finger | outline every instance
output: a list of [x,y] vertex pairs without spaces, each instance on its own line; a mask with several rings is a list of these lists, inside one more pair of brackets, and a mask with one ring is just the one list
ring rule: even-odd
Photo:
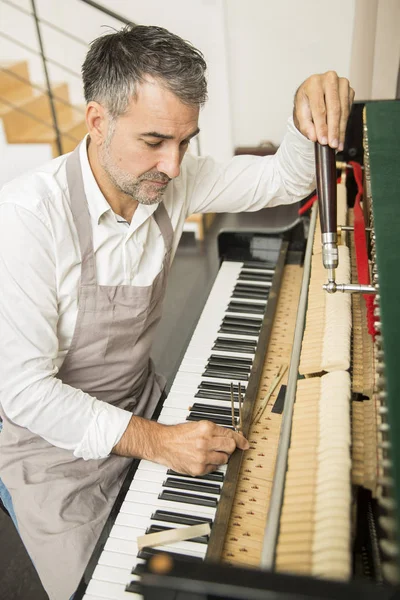
[[293,117],[295,125],[302,134],[312,141],[317,141],[317,138],[315,128],[313,121],[308,98],[305,92],[299,89],[298,93],[296,95],[295,99]]
[[328,143],[333,148],[338,148],[339,144],[339,137],[342,107],[341,106],[341,100],[339,86],[339,79],[335,71],[331,71],[324,74],[324,91],[328,131]]
[[344,145],[346,129],[351,104],[350,103],[350,95],[351,89],[348,80],[345,78],[339,78],[339,94],[340,98],[341,110],[339,130],[339,150],[342,150]]
[[213,444],[212,450],[219,452],[224,452],[229,455],[231,455],[237,447],[235,439],[233,437],[221,436],[217,436],[219,437],[214,437],[212,441],[212,446]]
[[224,428],[220,428],[223,430],[224,436],[222,437],[231,437],[234,441],[236,445],[236,447],[238,447],[243,450],[245,450],[249,449],[250,445],[248,441],[243,435],[243,434],[235,432],[230,429]]
[[227,464],[230,457],[230,456],[231,455],[224,452],[212,451],[208,453],[207,458],[207,467],[210,465],[214,465],[214,467],[223,465]]
[[321,76],[316,78],[310,79],[309,85],[307,89],[310,114],[315,127],[316,139],[320,143],[324,145],[328,143],[328,133],[327,112],[324,94],[324,88],[322,84],[322,80]]

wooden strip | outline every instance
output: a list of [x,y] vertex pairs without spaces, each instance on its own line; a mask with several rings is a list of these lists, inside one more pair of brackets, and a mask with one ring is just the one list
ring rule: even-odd
[[206,536],[210,534],[211,530],[209,523],[202,523],[196,525],[178,528],[147,534],[142,536],[138,536],[137,541],[138,549],[140,550],[145,547],[153,547],[163,545],[167,545],[176,542],[189,540],[196,537]]

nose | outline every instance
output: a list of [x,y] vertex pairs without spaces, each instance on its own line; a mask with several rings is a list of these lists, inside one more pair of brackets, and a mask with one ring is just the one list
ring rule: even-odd
[[180,172],[180,165],[181,159],[179,151],[169,150],[161,158],[157,165],[158,171],[163,173],[167,175],[171,179],[172,179],[178,176]]

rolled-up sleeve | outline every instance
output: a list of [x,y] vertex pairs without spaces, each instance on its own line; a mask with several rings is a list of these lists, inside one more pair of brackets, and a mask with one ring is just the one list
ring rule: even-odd
[[32,211],[12,202],[2,201],[0,205],[0,365],[0,400],[4,414],[8,419],[40,436],[53,445],[72,451],[75,456],[93,460],[107,456],[123,434],[131,417],[130,413],[99,400],[80,390],[64,384],[56,377],[57,369],[55,362],[58,352],[57,324],[58,315],[56,263],[51,227],[39,210]]
[[296,128],[291,117],[288,121],[286,134],[276,154],[264,157],[245,155],[235,157],[226,163],[218,163],[208,156],[200,159],[188,158],[187,165],[193,184],[188,204],[187,214],[207,212],[234,212],[255,211],[268,207],[296,202],[308,195],[315,188],[315,171],[314,144],[300,133]]

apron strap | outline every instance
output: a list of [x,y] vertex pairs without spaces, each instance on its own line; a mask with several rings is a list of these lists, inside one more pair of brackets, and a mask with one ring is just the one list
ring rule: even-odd
[[67,182],[69,191],[71,208],[74,221],[77,230],[81,254],[82,265],[81,266],[81,285],[96,285],[97,280],[95,259],[93,247],[93,240],[91,220],[85,193],[79,155],[81,144],[86,142],[83,140],[68,157],[66,163]]

